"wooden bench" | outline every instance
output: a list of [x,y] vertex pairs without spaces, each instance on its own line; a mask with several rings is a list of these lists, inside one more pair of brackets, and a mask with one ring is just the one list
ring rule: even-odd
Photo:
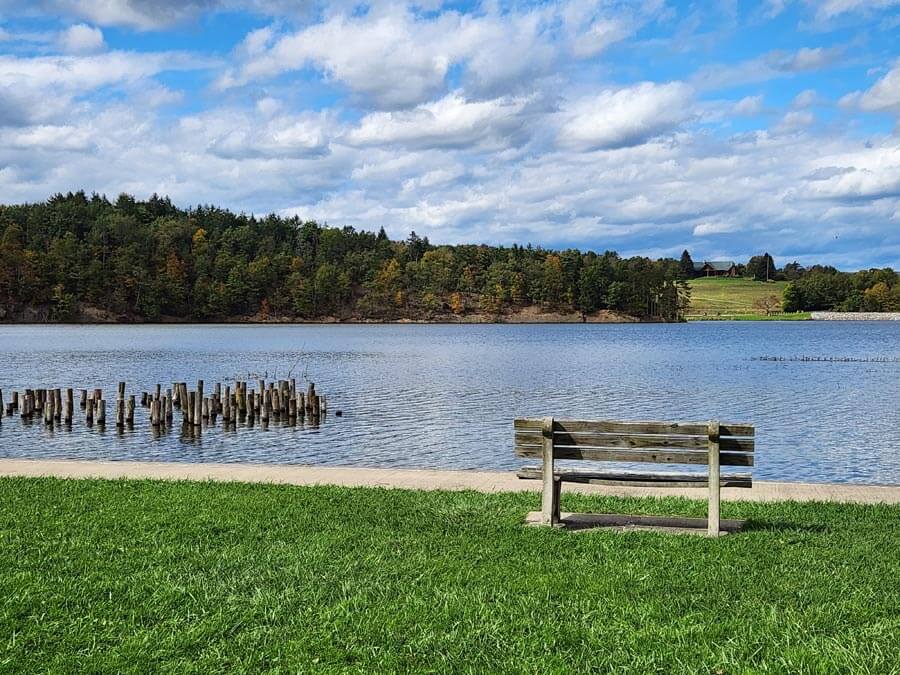
[[[514,419],[515,451],[518,456],[543,460],[542,467],[523,467],[518,473],[519,478],[543,480],[541,524],[554,525],[560,523],[560,490],[562,482],[622,486],[663,487],[709,487],[707,531],[711,537],[720,534],[720,487],[752,488],[751,473],[721,474],[720,466],[753,467],[755,430],[752,424],[719,422],[610,421],[555,420],[548,417],[541,419]],[[660,473],[625,471],[585,471],[555,468],[555,460],[581,460],[615,462],[643,462],[659,464],[708,465],[706,473]]]

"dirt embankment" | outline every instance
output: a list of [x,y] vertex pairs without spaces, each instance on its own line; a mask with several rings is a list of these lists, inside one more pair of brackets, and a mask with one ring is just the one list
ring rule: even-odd
[[[430,316],[412,316],[388,319],[376,319],[359,316],[327,316],[316,319],[305,319],[261,313],[245,316],[230,316],[218,320],[202,321],[198,323],[294,323],[325,324],[348,323],[352,324],[407,323],[448,323],[471,324],[504,323],[516,324],[611,323],[637,323],[642,319],[622,313],[606,310],[584,315],[579,312],[565,312],[551,311],[538,306],[528,306],[509,310],[498,315],[475,312],[471,312],[459,315],[450,313]],[[0,323],[45,323],[108,324],[159,323],[166,324],[188,323],[193,321],[181,317],[163,316],[152,322],[132,313],[117,313],[87,305],[80,305],[77,310],[76,315],[69,320],[56,319],[51,306],[30,306],[13,310],[0,306]]]

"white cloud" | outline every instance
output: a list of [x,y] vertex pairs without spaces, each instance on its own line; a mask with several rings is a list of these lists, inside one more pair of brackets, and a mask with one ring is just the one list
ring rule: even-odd
[[562,114],[565,120],[560,129],[559,142],[564,147],[582,150],[610,149],[640,144],[659,134],[670,131],[691,116],[692,89],[679,81],[661,85],[646,82],[630,87],[617,90],[606,90],[597,95],[585,97],[570,104]]
[[220,77],[217,85],[223,89],[244,84],[255,79],[272,77],[283,72],[314,66],[322,69],[329,79],[344,83],[353,90],[369,97],[381,106],[389,108],[402,107],[425,100],[441,88],[450,64],[450,58],[440,46],[455,20],[416,24],[406,12],[389,12],[381,15],[350,18],[340,15],[274,41],[270,48],[261,50],[254,39],[250,50],[252,54],[241,67]]
[[693,229],[692,234],[698,237],[720,234],[732,233],[739,229],[738,226],[733,223],[725,222],[705,222],[696,225]]
[[11,148],[35,150],[83,151],[92,147],[91,134],[87,129],[70,126],[41,125],[24,129],[16,129],[8,130],[0,136],[2,144]]
[[852,152],[845,152],[814,163],[820,172],[816,180],[811,180],[805,184],[803,194],[809,198],[845,201],[853,201],[892,198],[900,198],[900,145],[885,144],[880,146]]
[[75,17],[102,26],[124,26],[141,30],[157,30],[195,19],[205,12],[236,10],[247,10],[264,14],[304,15],[315,3],[302,0],[0,0],[0,9],[7,8],[11,11],[41,11],[52,16],[64,16]]
[[737,115],[750,117],[758,115],[763,111],[763,99],[762,95],[756,95],[754,96],[746,96],[735,103],[732,108],[733,113]]
[[900,4],[900,0],[824,0],[819,2],[815,2],[817,16],[821,19],[830,19],[845,14],[856,12],[866,13],[890,8]]
[[843,52],[842,47],[824,48],[820,47],[814,48],[805,47],[793,52],[774,51],[765,56],[767,64],[778,71],[795,73],[823,69],[838,60]]
[[170,70],[194,69],[205,65],[203,61],[179,53],[143,53],[115,51],[97,55],[81,56],[49,56],[23,57],[0,55],[0,86],[22,86],[27,88],[52,87],[65,91],[87,91],[106,86],[134,82]]
[[[0,189],[6,202],[37,200],[68,189],[168,194],[179,204],[211,203],[258,213],[276,210],[374,230],[383,224],[394,237],[413,229],[439,242],[493,241],[615,248],[627,254],[677,255],[696,238],[726,256],[741,259],[766,242],[774,255],[838,263],[869,259],[875,238],[880,261],[900,252],[900,148],[898,137],[869,126],[860,111],[898,111],[897,63],[850,87],[846,68],[834,73],[847,95],[839,122],[814,123],[818,103],[809,72],[831,66],[841,51],[812,46],[762,54],[738,63],[703,69],[688,83],[634,81],[655,69],[668,10],[662,1],[572,0],[548,4],[487,4],[465,13],[436,4],[425,10],[383,1],[363,10],[342,0],[297,23],[283,18],[250,33],[224,57],[232,67],[186,54],[113,52],[52,55],[62,44],[54,25],[42,35],[16,36],[0,60]],[[241,0],[148,0],[47,0],[45,7],[67,5],[91,33],[71,49],[103,48],[90,26],[125,25],[148,29],[232,6]],[[795,96],[769,130],[731,132],[749,126],[744,118],[773,113],[770,89],[749,87],[729,96],[738,85],[792,76],[806,72],[793,91],[786,82],[776,98]],[[201,87],[181,92],[159,75],[171,69],[215,67],[222,90],[211,96]],[[280,0],[247,0],[252,10],[270,11]],[[871,65],[850,42],[844,50],[860,62],[859,73]],[[190,96],[191,113],[168,107]],[[826,247],[838,235],[842,248]],[[303,70],[299,77],[277,76]]]
[[714,64],[701,67],[690,80],[695,88],[706,90],[763,82],[827,68],[839,60],[844,51],[842,47],[822,48],[804,48],[793,51],[774,50],[763,55],[732,64]]
[[573,52],[580,57],[591,57],[604,51],[613,44],[621,41],[630,36],[634,30],[628,23],[618,18],[599,18],[590,24],[586,30],[575,38],[573,44]]
[[65,52],[73,54],[81,54],[94,52],[102,50],[105,45],[102,31],[98,28],[89,26],[85,24],[76,24],[63,31],[60,35],[59,41],[61,49]]
[[900,61],[898,61],[890,71],[886,74],[872,87],[857,98],[858,104],[863,110],[872,111],[880,111],[889,110],[900,113]]
[[792,133],[806,128],[812,125],[815,121],[815,117],[812,113],[802,110],[793,110],[786,113],[775,128],[778,133]]
[[420,106],[410,111],[376,112],[365,116],[355,128],[345,135],[344,141],[352,145],[392,145],[406,147],[472,147],[492,139],[499,142],[499,147],[515,142],[527,121],[525,114],[531,101],[523,98],[507,98],[484,101],[467,101],[459,91],[434,102]]
[[190,144],[223,159],[239,160],[251,158],[307,158],[321,156],[328,153],[331,137],[337,133],[337,126],[327,114],[278,115],[262,121],[238,110],[221,110],[181,119],[180,130],[192,139]]
[[812,89],[806,89],[798,94],[793,100],[790,106],[795,109],[804,109],[812,107],[819,103],[820,99],[816,91]]
[[329,80],[339,82],[383,110],[412,107],[443,94],[451,67],[462,66],[461,77],[468,94],[489,98],[533,90],[535,80],[557,75],[562,64],[569,58],[583,59],[596,56],[612,44],[627,37],[660,13],[663,4],[657,0],[636,3],[588,3],[578,0],[503,12],[488,3],[480,13],[462,14],[451,10],[423,16],[400,4],[374,5],[361,14],[339,12],[296,32],[276,37],[270,27],[249,33],[237,51],[239,63],[217,80],[222,90],[310,67],[321,70]]

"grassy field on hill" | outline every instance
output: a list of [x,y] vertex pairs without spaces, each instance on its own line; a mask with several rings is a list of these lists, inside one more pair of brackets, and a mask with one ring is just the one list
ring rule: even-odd
[[[900,670],[900,506],[723,503],[723,516],[749,518],[748,531],[717,540],[655,533],[573,532],[522,526],[523,514],[539,506],[537,494],[492,494],[176,482],[25,479],[0,480],[0,672],[511,672],[859,672],[888,673]],[[706,503],[685,500],[615,499],[563,494],[563,509],[703,515]]]
[[[759,299],[774,296],[780,301],[787,281],[763,282],[742,278],[699,278],[691,281],[691,305],[688,315],[688,319],[700,319],[704,318],[715,319],[754,319],[765,318],[765,312],[755,307],[754,303]],[[780,305],[777,314],[768,317],[782,319],[807,319],[809,314],[780,314]]]

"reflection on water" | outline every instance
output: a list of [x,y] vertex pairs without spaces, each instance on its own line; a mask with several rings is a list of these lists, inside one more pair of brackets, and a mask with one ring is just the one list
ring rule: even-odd
[[[766,479],[900,483],[900,322],[721,323],[675,325],[357,326],[0,326],[0,386],[8,403],[11,390],[40,387],[102,388],[113,400],[117,381],[126,380],[130,395],[175,381],[215,383],[242,377],[297,378],[299,388],[311,379],[343,418],[331,416],[317,428],[287,424],[215,426],[184,432],[177,414],[174,428],[151,432],[146,408],[137,407],[134,429],[86,427],[78,409],[71,430],[5,416],[0,424],[0,456],[203,462],[249,462],[489,469],[516,469],[520,463],[512,453],[512,419],[517,416],[541,416],[636,419],[719,419],[754,422],[758,430],[758,459],[753,475]],[[847,360],[815,361],[788,357],[835,357]]]

